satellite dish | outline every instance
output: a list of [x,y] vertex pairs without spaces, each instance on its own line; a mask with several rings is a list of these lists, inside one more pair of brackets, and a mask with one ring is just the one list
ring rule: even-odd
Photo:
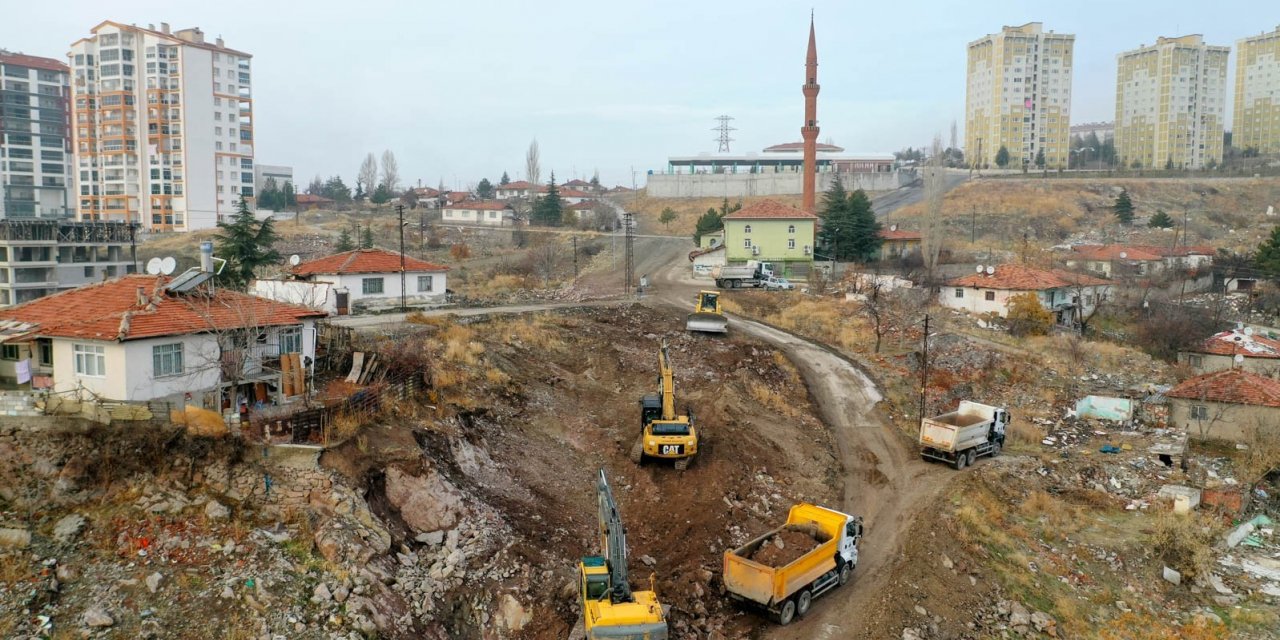
[[301,260],[300,256],[296,254],[292,254],[288,259],[290,266],[296,266],[300,264]]
[[893,224],[890,228],[891,231],[896,231],[898,230],[898,226],[897,224]]
[[1244,355],[1240,354],[1236,354],[1234,357],[1234,362],[1237,364],[1241,364],[1243,363],[1245,358]]
[[151,275],[160,275],[162,259],[158,257],[153,257],[146,263],[146,272]]
[[160,267],[160,272],[165,275],[171,275],[176,269],[177,264],[175,258],[170,256],[164,258],[161,260]]
[[1119,253],[1119,257],[1122,259],[1127,259],[1127,252],[1123,252],[1123,251]]
[[994,274],[996,270],[994,266],[990,265],[989,264],[986,268],[986,273],[989,275],[994,275]]
[[983,265],[980,264],[976,266],[976,272],[979,274],[983,273],[984,269]]

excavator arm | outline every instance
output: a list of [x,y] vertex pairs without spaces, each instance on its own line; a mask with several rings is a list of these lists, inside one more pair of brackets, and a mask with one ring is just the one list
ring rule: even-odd
[[601,543],[608,566],[610,581],[610,599],[614,604],[634,601],[629,582],[627,559],[627,549],[625,532],[617,506],[606,478],[604,470],[600,469],[598,474],[597,483]]
[[669,360],[667,344],[664,340],[661,344],[659,355],[660,383],[660,393],[662,401],[662,411],[661,420],[676,420],[674,390],[674,375]]

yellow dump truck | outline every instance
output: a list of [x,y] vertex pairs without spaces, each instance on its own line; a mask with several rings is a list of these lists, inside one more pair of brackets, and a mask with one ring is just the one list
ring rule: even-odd
[[813,599],[848,582],[858,561],[858,543],[863,533],[862,518],[807,503],[792,506],[785,524],[754,539],[742,546],[724,554],[723,582],[728,593],[735,600],[764,609],[780,624],[785,625],[808,612]]

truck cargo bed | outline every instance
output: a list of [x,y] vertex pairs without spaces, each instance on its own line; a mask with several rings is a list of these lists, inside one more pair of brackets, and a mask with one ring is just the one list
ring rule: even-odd
[[787,526],[768,536],[742,555],[755,562],[774,568],[784,567],[804,556],[824,542],[822,534],[812,527]]
[[953,426],[964,427],[979,423],[989,419],[983,415],[967,414],[944,414],[944,415],[929,419],[933,421]]

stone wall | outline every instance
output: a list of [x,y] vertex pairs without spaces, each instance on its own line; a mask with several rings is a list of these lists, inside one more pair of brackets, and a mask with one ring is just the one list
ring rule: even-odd
[[[803,193],[802,174],[798,173],[727,173],[723,174],[654,174],[647,177],[646,192],[647,196],[676,198],[691,197],[739,197],[799,194]],[[907,185],[916,179],[915,171],[901,170],[892,172],[868,173],[848,173],[838,174],[846,189],[862,189],[866,191],[892,191]],[[823,173],[817,176],[817,191],[822,192],[829,188],[837,174]]]

